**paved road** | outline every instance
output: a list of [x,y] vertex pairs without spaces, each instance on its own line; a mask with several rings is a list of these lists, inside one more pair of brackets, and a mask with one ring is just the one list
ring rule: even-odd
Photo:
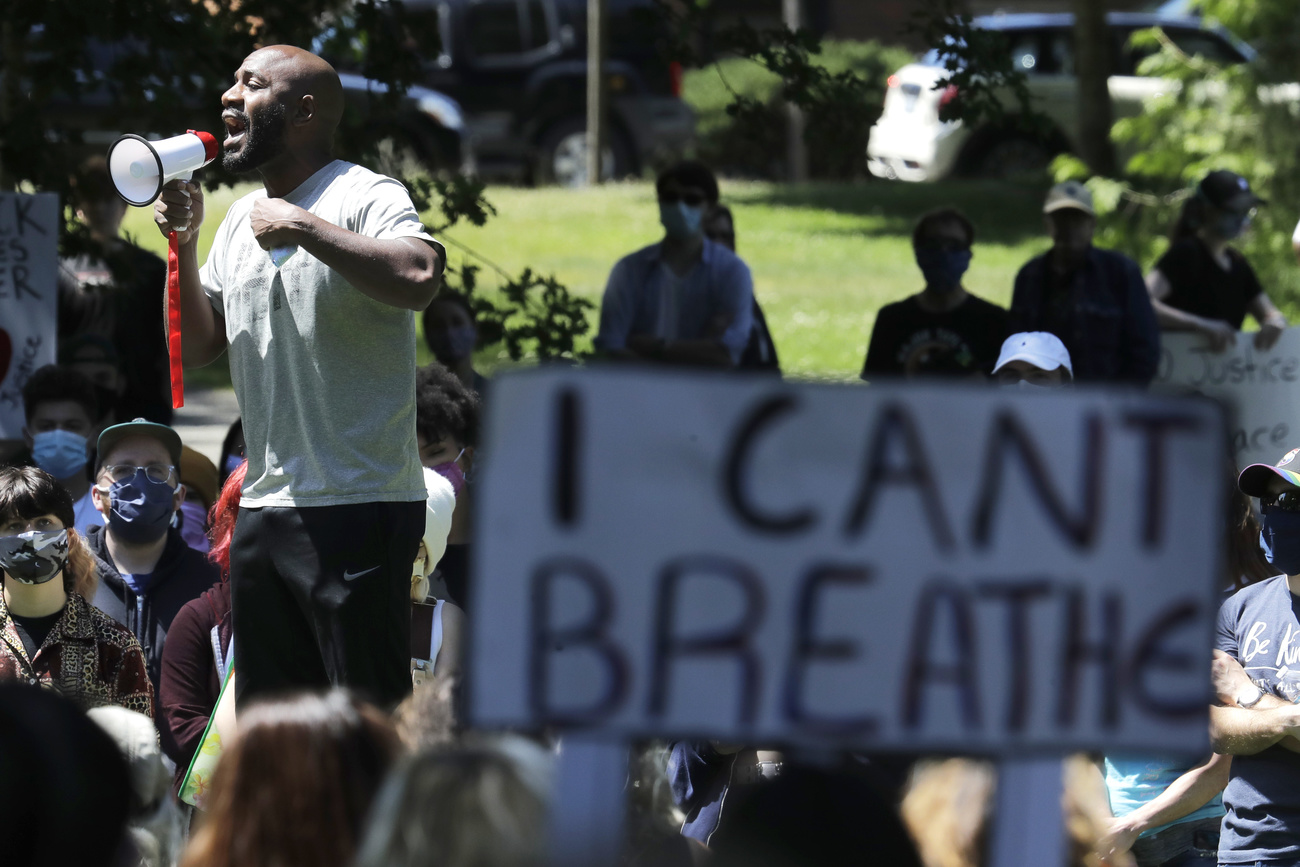
[[219,461],[222,443],[230,425],[239,415],[238,405],[232,389],[186,389],[185,405],[174,413],[173,426],[181,436],[182,442],[209,457],[215,464]]

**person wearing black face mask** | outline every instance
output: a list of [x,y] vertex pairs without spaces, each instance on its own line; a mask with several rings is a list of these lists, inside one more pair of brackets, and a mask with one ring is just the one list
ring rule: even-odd
[[1216,352],[1234,343],[1248,312],[1261,326],[1254,339],[1256,349],[1266,350],[1274,345],[1287,325],[1286,318],[1269,299],[1247,259],[1230,244],[1248,228],[1256,207],[1267,203],[1252,191],[1245,177],[1223,170],[1211,172],[1198,185],[1195,194],[1185,203],[1170,240],[1170,247],[1146,278],[1147,286],[1161,327],[1168,330],[1190,330],[1205,334]]
[[1250,584],[1230,596],[1220,607],[1214,647],[1241,665],[1247,676],[1231,696],[1220,695],[1220,705],[1210,707],[1211,745],[1216,753],[1234,756],[1223,802],[1227,812],[1222,827],[1218,856],[1219,863],[1294,863],[1300,856],[1300,755],[1300,643],[1300,473],[1300,449],[1292,449],[1274,466],[1255,464],[1243,469],[1237,483],[1244,494],[1259,499],[1261,514],[1261,547],[1276,576]]
[[991,371],[1007,331],[1008,315],[1006,310],[966,292],[961,281],[971,262],[974,228],[967,218],[956,209],[946,208],[925,214],[914,228],[913,243],[916,260],[925,280],[924,290],[901,301],[884,306],[876,316],[861,377],[870,381],[880,377],[924,375],[929,366],[926,360],[939,353],[948,361],[946,368],[967,375],[986,375]]
[[[151,682],[157,687],[166,635],[174,617],[187,602],[200,596],[219,579],[218,568],[187,544],[172,519],[184,500],[186,487],[179,483],[181,440],[172,428],[139,419],[107,428],[98,438],[98,463],[93,494],[106,526],[91,528],[86,544],[99,559],[100,587],[94,598],[95,605],[131,630],[143,645]],[[163,747],[172,755],[165,726]]]

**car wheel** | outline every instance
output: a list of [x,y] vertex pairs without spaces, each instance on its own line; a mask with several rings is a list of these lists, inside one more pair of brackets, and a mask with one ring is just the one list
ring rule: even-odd
[[[587,144],[584,120],[572,119],[555,125],[541,139],[538,150],[537,180],[544,184],[550,183],[566,187],[579,187],[587,185]],[[601,167],[601,180],[610,180],[626,176],[631,170],[630,151],[621,133],[612,129],[602,154]]]
[[979,163],[978,174],[984,177],[998,179],[1007,179],[1043,173],[1047,168],[1052,156],[1047,147],[1042,143],[1025,137],[1015,136],[999,139],[991,144],[984,153]]

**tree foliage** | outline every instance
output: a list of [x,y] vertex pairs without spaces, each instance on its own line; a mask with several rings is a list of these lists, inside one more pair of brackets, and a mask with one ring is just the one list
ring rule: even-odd
[[[1251,261],[1271,296],[1296,312],[1300,291],[1290,240],[1300,208],[1300,156],[1293,141],[1300,110],[1300,62],[1293,47],[1300,32],[1300,23],[1289,0],[1203,0],[1201,7],[1208,24],[1221,23],[1254,45],[1259,53],[1250,63],[1219,66],[1202,57],[1184,53],[1159,27],[1133,34],[1132,46],[1150,53],[1139,65],[1139,74],[1164,78],[1170,85],[1147,103],[1144,113],[1115,122],[1111,137],[1128,157],[1120,178],[1093,178],[1088,181],[1102,214],[1099,242],[1126,251],[1146,267],[1152,265],[1166,246],[1165,237],[1201,177],[1218,168],[1243,174],[1269,203],[1259,209],[1250,232],[1237,243]],[[1087,177],[1087,169],[1068,157],[1055,164],[1056,177]]]
[[[782,152],[785,120],[779,107],[786,102],[799,106],[805,117],[804,138],[809,147],[813,174],[825,177],[851,177],[862,173],[869,130],[879,116],[884,94],[884,80],[896,55],[875,48],[855,64],[827,63],[821,39],[807,28],[792,30],[786,27],[755,28],[744,19],[721,27],[715,24],[709,0],[657,0],[657,12],[667,23],[671,38],[665,53],[689,68],[713,68],[730,97],[725,111],[733,120],[734,133],[721,139],[722,146],[705,155],[711,161],[727,167],[759,168],[762,173],[778,173],[771,168],[761,166],[766,154]],[[719,59],[739,58],[752,62],[775,77],[777,84],[771,97],[766,89],[754,90],[733,85]],[[736,160],[731,149],[752,154]]]
[[[419,19],[406,15],[401,3],[370,0],[136,0],[129,2],[86,2],[82,0],[0,0],[0,187],[58,192],[65,205],[61,249],[68,254],[96,247],[68,205],[75,168],[86,157],[106,150],[102,141],[88,141],[88,134],[100,130],[175,133],[190,125],[219,132],[220,97],[244,57],[260,46],[282,43],[314,48],[332,57],[346,59],[347,67],[387,86],[373,93],[368,112],[347,112],[336,140],[336,155],[365,165],[377,165],[380,147],[395,125],[401,94],[421,77],[421,56],[437,53],[438,33],[420,30]],[[485,320],[481,331],[487,343],[502,342],[511,358],[571,356],[575,339],[585,332],[588,302],[575,298],[557,281],[526,269],[518,278],[507,275],[496,301],[480,290],[473,301]],[[479,180],[457,175],[433,177],[417,173],[402,177],[420,211],[432,208],[439,217],[433,231],[444,232],[462,221],[480,226],[495,213]],[[448,271],[449,286],[475,292],[474,266]],[[208,189],[236,182],[216,162],[201,173]]]

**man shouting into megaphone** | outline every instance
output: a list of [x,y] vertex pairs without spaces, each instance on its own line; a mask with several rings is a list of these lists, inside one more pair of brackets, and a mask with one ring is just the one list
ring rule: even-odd
[[221,100],[226,131],[220,158],[228,171],[258,173],[264,188],[237,200],[218,229],[205,263],[198,265],[197,239],[205,211],[199,184],[173,180],[155,204],[155,219],[163,233],[177,232],[184,364],[201,367],[226,351],[241,412],[249,462],[230,557],[239,704],[283,690],[346,685],[387,706],[409,693],[409,577],[424,526],[425,489],[416,442],[414,383],[416,360],[414,313],[431,303],[446,254],[423,226],[401,183],[331,156],[331,143],[343,111],[343,91],[337,73],[325,60],[294,46],[270,46],[247,56]]

